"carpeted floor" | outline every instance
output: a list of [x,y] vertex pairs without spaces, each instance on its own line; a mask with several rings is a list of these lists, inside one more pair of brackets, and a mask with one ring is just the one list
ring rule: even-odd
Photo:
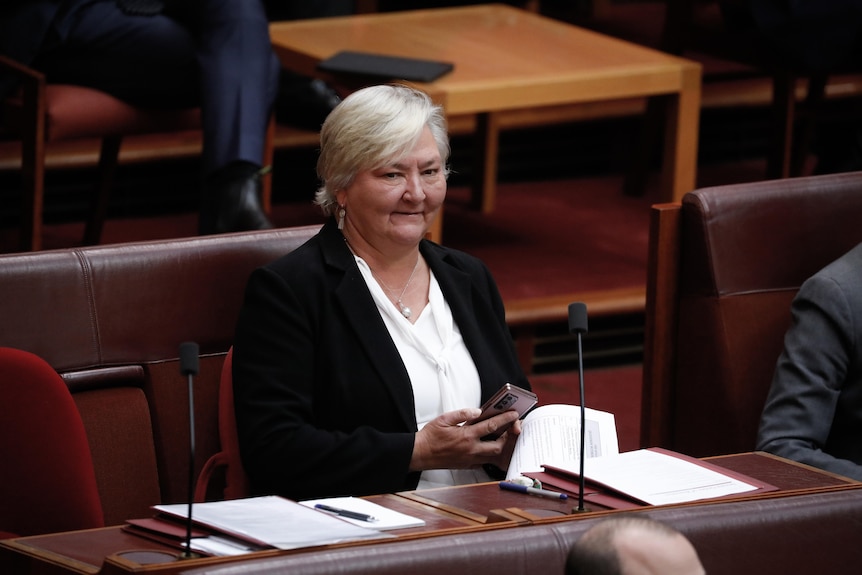
[[622,179],[614,176],[513,183],[500,186],[495,212],[486,215],[468,209],[463,205],[468,195],[466,188],[452,189],[444,216],[444,243],[464,250],[484,260],[495,276],[505,300],[509,300],[588,291],[612,287],[628,287],[644,285],[648,235],[649,207],[654,200],[653,196],[629,197],[621,193]]
[[[614,176],[500,184],[497,209],[492,214],[484,215],[467,208],[468,189],[462,186],[451,188],[444,214],[443,242],[482,258],[493,272],[505,300],[553,295],[613,287],[627,287],[641,284],[645,281],[648,211],[653,197],[631,198],[620,193],[621,179]],[[110,243],[190,236],[196,234],[196,216],[192,213],[176,213],[155,216],[114,218],[107,221],[103,234],[103,243]],[[308,202],[289,202],[274,205],[273,222],[281,227],[323,222],[318,210]],[[44,232],[44,249],[62,248],[77,245],[83,232],[83,223],[72,222],[47,225]],[[15,229],[6,228],[0,236],[1,245],[13,250]]]

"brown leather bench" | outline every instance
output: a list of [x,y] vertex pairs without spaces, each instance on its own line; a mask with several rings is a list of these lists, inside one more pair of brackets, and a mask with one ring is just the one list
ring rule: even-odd
[[[195,472],[199,472],[208,458],[219,449],[217,425],[217,389],[223,357],[232,342],[233,331],[247,277],[253,269],[293,249],[319,230],[317,225],[300,228],[4,255],[0,257],[0,345],[27,350],[45,359],[64,377],[83,416],[93,454],[107,525],[119,524],[129,518],[149,515],[149,505],[187,500],[188,460],[187,384],[178,367],[178,347],[184,341],[196,341],[201,347],[200,374],[195,378],[196,440]],[[516,308],[511,313],[513,329],[522,329],[529,321],[519,322]],[[567,301],[561,300],[555,303],[565,314]]]
[[294,249],[315,233],[319,226],[193,238],[5,255],[0,257],[0,345],[31,351],[48,361],[67,381],[83,417],[93,456],[107,525],[118,524],[131,517],[149,516],[149,506],[161,502],[187,501],[189,451],[187,381],[178,371],[179,343],[192,340],[200,344],[200,374],[195,378],[196,444],[195,468],[198,473],[208,457],[218,450],[217,412],[218,379],[224,355],[232,342],[234,326],[248,275],[255,268]]
[[[848,491],[728,503],[715,503],[636,511],[674,526],[687,535],[697,549],[707,573],[714,575],[812,573],[849,574],[858,572],[862,549],[858,544],[859,520],[862,515],[862,492]],[[497,575],[562,574],[568,550],[584,531],[607,515],[598,514],[575,519],[554,521],[540,525],[506,528],[327,550],[303,552],[278,558],[241,561],[185,571],[189,575],[311,575],[337,573],[344,575],[372,574],[379,575],[437,575],[441,573],[493,573]]]
[[646,314],[642,444],[652,446],[662,446],[698,457],[754,450],[760,416],[787,328],[790,324],[790,305],[803,281],[862,240],[862,172],[857,172],[705,188],[686,195],[680,204],[659,204],[652,208]]

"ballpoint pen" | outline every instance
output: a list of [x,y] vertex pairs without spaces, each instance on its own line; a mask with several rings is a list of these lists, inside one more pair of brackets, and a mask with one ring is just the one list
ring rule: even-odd
[[542,497],[554,499],[565,500],[568,498],[568,494],[532,487],[526,486],[514,483],[504,481],[499,483],[501,489],[519,492]]
[[368,522],[376,522],[378,519],[370,515],[334,507],[323,504],[315,504],[314,508],[324,511],[343,517]]

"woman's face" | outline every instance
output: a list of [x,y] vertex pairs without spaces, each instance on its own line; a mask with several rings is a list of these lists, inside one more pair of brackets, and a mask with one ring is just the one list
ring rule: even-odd
[[396,163],[357,173],[351,185],[336,194],[339,204],[346,208],[345,232],[349,240],[358,234],[368,243],[380,250],[386,250],[386,244],[415,245],[424,237],[431,223],[438,213],[445,197],[447,186],[440,154],[431,131],[426,127],[416,145],[407,155]]

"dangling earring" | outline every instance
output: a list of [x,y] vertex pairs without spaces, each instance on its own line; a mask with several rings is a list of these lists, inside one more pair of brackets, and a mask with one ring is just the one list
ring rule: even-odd
[[343,230],[345,215],[346,217],[346,211],[343,206],[339,206],[337,214],[337,226],[339,230]]

